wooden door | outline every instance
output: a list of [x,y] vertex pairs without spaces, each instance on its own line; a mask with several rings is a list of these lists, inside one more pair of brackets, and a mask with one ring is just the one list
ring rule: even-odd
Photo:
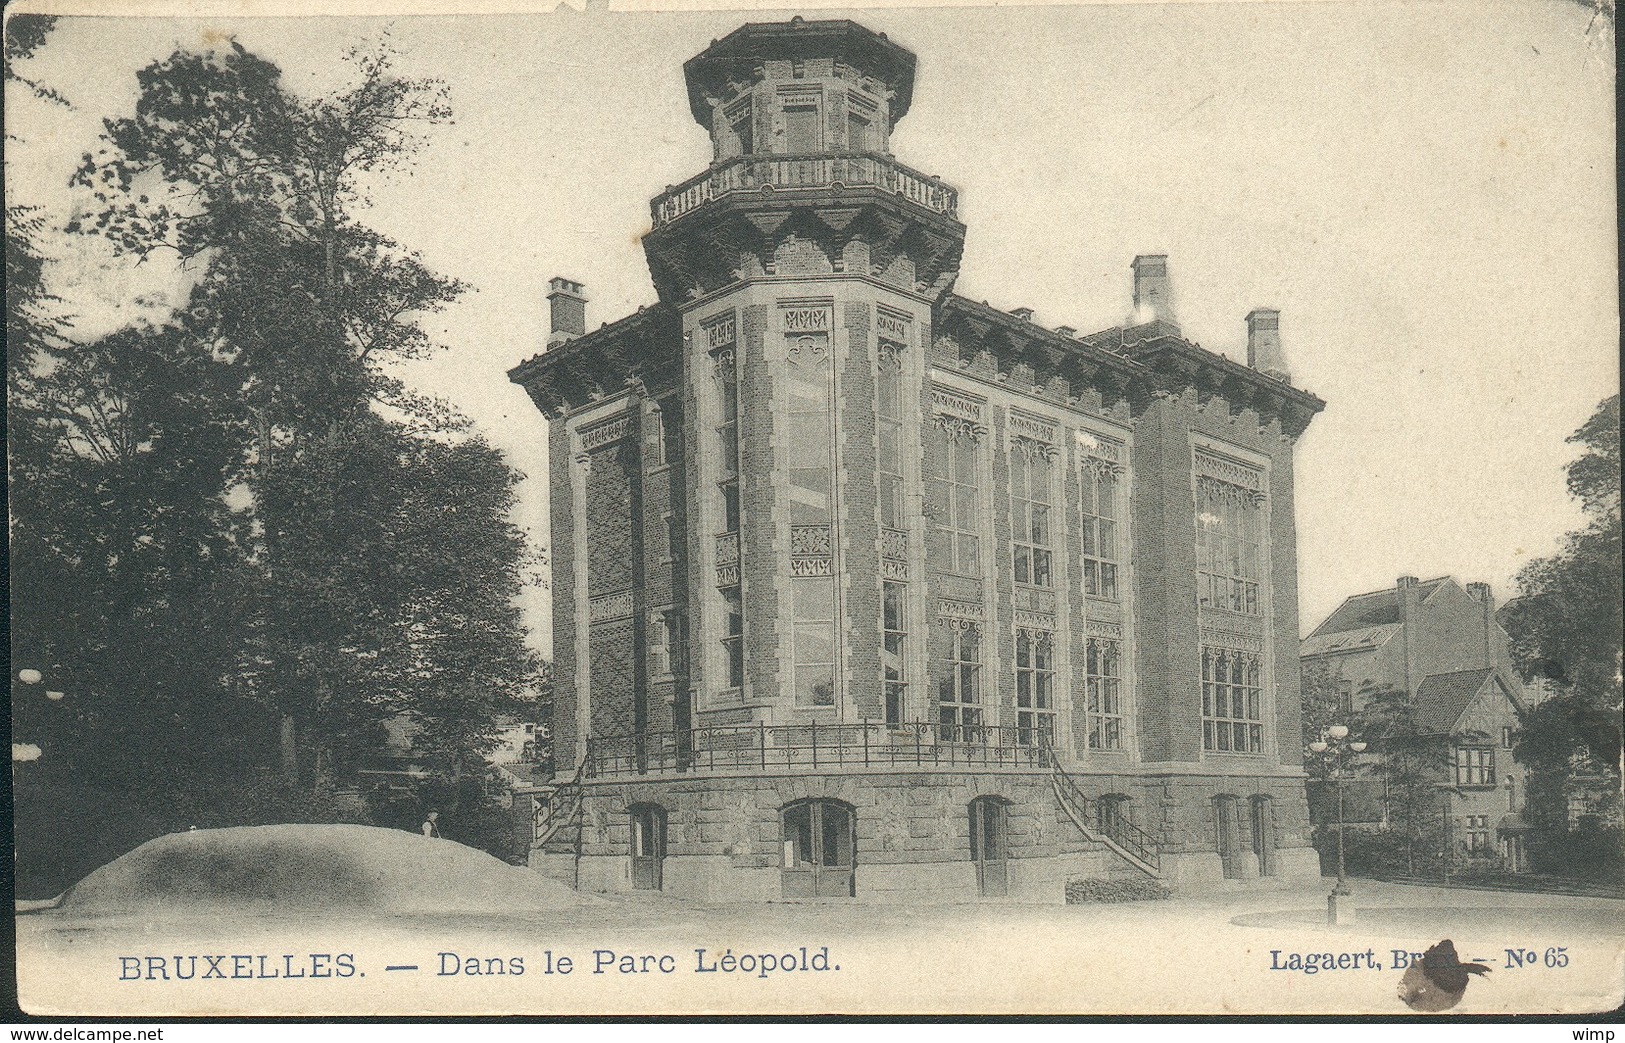
[[790,805],[782,811],[783,839],[783,893],[786,898],[824,897],[852,897],[855,893],[855,826],[853,809],[837,801],[809,800]]
[[1241,874],[1237,859],[1237,836],[1239,829],[1237,818],[1237,798],[1233,796],[1221,796],[1214,799],[1217,835],[1216,840],[1218,853],[1221,857],[1223,876],[1227,878],[1238,878]]
[[1253,850],[1257,863],[1258,876],[1265,877],[1275,875],[1275,851],[1276,843],[1272,810],[1269,797],[1258,797],[1251,800],[1251,827]]
[[634,805],[631,809],[632,849],[632,882],[634,889],[659,890],[663,889],[663,862],[666,846],[666,817],[663,809],[653,805]]
[[1005,897],[1008,893],[1008,812],[1006,803],[997,797],[978,797],[970,803],[970,834],[971,856],[976,868],[979,894],[985,897]]

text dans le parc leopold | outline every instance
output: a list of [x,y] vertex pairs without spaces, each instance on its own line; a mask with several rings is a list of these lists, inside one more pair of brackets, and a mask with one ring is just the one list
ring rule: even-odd
[[496,956],[449,951],[410,956],[386,964],[364,965],[351,953],[207,953],[122,955],[117,958],[119,982],[221,982],[270,979],[319,981],[365,978],[398,978],[423,975],[439,978],[481,979],[499,976],[618,976],[696,974],[766,979],[777,975],[840,972],[840,964],[832,960],[829,947],[800,945],[784,949],[766,948],[762,951],[698,948],[677,952],[629,952],[602,948],[565,953],[547,949],[538,953]]

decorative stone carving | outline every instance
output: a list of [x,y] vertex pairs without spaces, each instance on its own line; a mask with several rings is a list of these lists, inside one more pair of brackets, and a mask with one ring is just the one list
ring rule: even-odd
[[713,377],[719,385],[725,383],[725,379],[736,375],[736,357],[735,350],[731,345],[719,350],[712,352],[713,372]]
[[739,538],[737,533],[728,533],[717,536],[715,540],[716,584],[719,588],[736,586],[740,583],[739,548]]
[[624,438],[630,426],[631,415],[623,413],[615,418],[582,431],[580,435],[581,444],[583,451],[590,452]]
[[967,438],[974,440],[981,438],[988,430],[985,425],[961,417],[944,415],[939,413],[935,417],[936,426],[947,434],[950,439]]
[[1014,410],[1011,410],[1008,415],[1009,428],[1013,434],[1020,435],[1049,446],[1053,449],[1056,439],[1055,423]]
[[1262,633],[1251,633],[1229,627],[1224,627],[1205,624],[1199,627],[1199,636],[1202,646],[1223,647],[1259,653],[1264,651],[1264,639]]
[[978,425],[982,423],[983,418],[982,403],[978,400],[938,385],[933,385],[931,392],[932,407],[937,413],[970,421]]
[[1123,638],[1123,629],[1120,623],[1105,620],[1093,619],[1088,619],[1085,624],[1085,632],[1087,636],[1119,641]]
[[881,555],[883,559],[906,562],[908,558],[908,533],[904,530],[888,528],[881,528],[880,533],[880,543]]
[[1197,475],[1197,491],[1204,500],[1226,500],[1255,507],[1263,505],[1267,497],[1262,490],[1250,489],[1206,475]]
[[1053,634],[1057,628],[1055,615],[1019,609],[1014,609],[1014,622],[1016,627],[1033,631],[1042,634]]
[[1087,431],[1079,430],[1074,432],[1074,440],[1080,450],[1088,455],[1111,461],[1119,461],[1124,447],[1122,442]]
[[596,623],[629,618],[633,615],[633,602],[632,593],[628,590],[592,597],[589,602],[589,622]]
[[1012,447],[1029,460],[1041,457],[1052,459],[1058,455],[1058,451],[1053,444],[1041,441],[1022,435],[1013,435],[1011,439]]
[[877,334],[881,339],[894,341],[900,346],[905,345],[909,340],[911,321],[909,317],[890,312],[881,307],[877,312]]
[[828,558],[791,558],[791,576],[798,578],[810,578],[829,577],[833,576],[832,560]]
[[725,314],[705,322],[702,327],[707,350],[713,352],[726,347],[731,347],[736,341],[736,318],[734,312],[730,311]]
[[969,603],[947,598],[937,598],[936,605],[938,619],[951,623],[974,624],[981,622],[983,615],[981,603]]
[[787,360],[791,365],[817,367],[827,362],[830,356],[828,336],[824,334],[810,334],[790,335],[786,353]]
[[830,556],[832,552],[832,536],[831,527],[827,525],[796,525],[791,527],[791,552],[793,556]]
[[1080,467],[1102,480],[1123,475],[1126,469],[1123,463],[1126,448],[1122,442],[1089,432],[1079,430],[1074,436],[1079,455]]
[[833,528],[828,525],[793,525],[790,531],[791,575],[797,577],[825,577],[833,575]]
[[1209,499],[1227,499],[1256,506],[1262,504],[1266,498],[1264,474],[1258,468],[1198,447],[1194,452],[1194,466],[1197,477],[1197,487],[1202,496]]

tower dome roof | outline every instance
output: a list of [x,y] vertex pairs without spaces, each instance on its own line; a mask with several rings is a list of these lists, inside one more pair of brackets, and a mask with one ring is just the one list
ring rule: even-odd
[[835,58],[865,74],[883,82],[894,92],[889,112],[893,123],[907,113],[910,104],[915,68],[915,55],[886,37],[850,20],[803,20],[799,16],[786,22],[748,23],[716,41],[683,65],[693,117],[704,126],[710,127],[712,109],[707,99],[722,94],[728,82],[748,80],[763,62]]

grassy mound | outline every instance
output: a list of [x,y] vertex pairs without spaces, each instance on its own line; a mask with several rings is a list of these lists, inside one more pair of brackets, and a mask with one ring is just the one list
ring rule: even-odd
[[61,909],[83,913],[165,909],[195,912],[218,906],[252,905],[297,911],[356,909],[438,912],[492,912],[560,908],[594,901],[561,884],[458,843],[395,830],[356,825],[275,825],[191,831],[156,838],[89,874],[62,898]]

